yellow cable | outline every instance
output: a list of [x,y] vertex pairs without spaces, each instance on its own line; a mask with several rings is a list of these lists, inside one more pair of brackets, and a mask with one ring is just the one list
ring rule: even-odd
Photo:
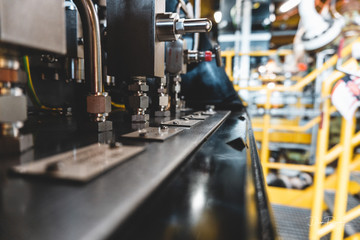
[[123,104],[118,104],[114,102],[111,102],[112,106],[116,107],[117,108],[126,110],[125,109],[125,105]]
[[39,98],[38,97],[35,91],[35,88],[34,88],[31,76],[29,60],[28,56],[25,56],[25,61],[26,65],[25,67],[27,72],[29,85],[30,88],[36,101],[39,105],[40,108],[46,110],[60,111],[64,109],[61,108],[53,108],[42,105]]

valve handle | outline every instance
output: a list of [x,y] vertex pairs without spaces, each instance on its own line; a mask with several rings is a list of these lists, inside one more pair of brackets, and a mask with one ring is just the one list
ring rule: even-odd
[[220,45],[215,45],[214,50],[214,55],[216,56],[214,56],[216,60],[216,63],[218,67],[222,67],[223,64],[222,63],[221,50]]

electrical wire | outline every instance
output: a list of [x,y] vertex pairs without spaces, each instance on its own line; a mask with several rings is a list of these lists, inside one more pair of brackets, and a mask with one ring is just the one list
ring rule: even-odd
[[27,76],[28,80],[27,83],[28,88],[30,91],[31,95],[30,97],[33,103],[38,107],[44,110],[58,111],[62,111],[64,109],[60,108],[53,108],[42,105],[41,101],[40,100],[35,91],[31,75],[29,61],[28,55],[23,57],[25,69]]
[[120,104],[113,102],[111,102],[112,106],[115,106],[113,107],[118,108],[124,110],[126,109],[124,104]]
[[[27,85],[30,91],[31,95],[31,99],[36,106],[40,108],[46,110],[57,111],[61,111],[64,109],[60,108],[53,108],[42,105],[42,104],[35,91],[31,75],[28,56],[24,56],[24,63],[25,69],[28,79]],[[124,104],[120,104],[113,102],[111,102],[112,106],[113,106],[116,108],[124,110],[126,109]]]

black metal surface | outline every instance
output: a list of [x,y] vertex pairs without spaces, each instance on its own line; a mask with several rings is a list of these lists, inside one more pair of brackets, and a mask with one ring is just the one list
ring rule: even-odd
[[77,50],[78,46],[77,31],[78,22],[77,21],[77,12],[75,8],[71,9],[72,8],[66,8],[66,33],[67,53],[67,57],[72,58],[78,57]]
[[[141,206],[110,239],[160,239],[172,240],[179,239],[219,239],[223,240],[232,239],[275,239],[275,229],[270,215],[265,192],[258,193],[254,191],[261,180],[255,173],[262,170],[259,165],[253,165],[252,162],[259,164],[259,159],[248,159],[256,150],[254,143],[249,137],[249,120],[245,118],[238,118],[246,113],[233,113],[190,159],[157,190],[146,203]],[[258,203],[259,199],[264,202],[263,206]]]
[[[258,223],[260,235],[260,239],[273,239],[276,234],[274,222],[270,205],[266,192],[264,175],[262,169],[256,146],[255,137],[253,132],[249,130],[249,135],[247,143],[251,150],[247,160],[249,165],[251,165],[251,169],[253,181],[251,181],[254,185],[256,207],[257,211]],[[238,118],[244,122],[244,117],[249,123],[250,121],[247,116]]]
[[[117,239],[271,239],[275,236],[267,233],[273,233],[271,219],[259,219],[259,217],[267,217],[268,209],[267,205],[258,205],[259,195],[266,196],[265,192],[257,193],[256,182],[262,181],[253,173],[259,171],[259,165],[255,166],[251,163],[259,159],[251,159],[255,146],[249,137],[249,120],[242,117],[245,113],[234,113],[227,118],[228,112],[218,111],[216,115],[162,143],[157,142],[151,143],[121,139],[124,144],[138,144],[147,146],[147,150],[143,153],[104,174],[87,184],[74,184],[69,182],[53,181],[37,178],[25,178],[9,175],[7,171],[9,167],[32,158],[37,159],[86,145],[98,141],[99,135],[87,132],[78,133],[77,123],[66,117],[48,118],[37,117],[30,121],[30,128],[34,133],[36,150],[27,153],[18,158],[0,157],[0,239],[102,239],[106,238]],[[130,123],[113,114],[113,118],[116,140],[122,134],[129,131]],[[193,154],[194,150],[205,140],[204,144]],[[218,128],[223,120],[226,121]],[[182,166],[174,171],[183,162]]]
[[156,41],[155,23],[156,14],[160,12],[164,12],[165,8],[164,4],[160,1],[152,0],[107,0],[107,46],[106,46],[108,57],[108,74],[114,76],[121,76],[123,79],[126,72],[130,76],[162,76],[164,72],[164,43],[160,43]]
[[[103,239],[114,231],[124,220],[193,150],[209,136],[226,117],[229,112],[222,112],[185,131],[163,143],[147,143],[135,141],[122,141],[126,143],[143,144],[147,146],[147,151],[111,170],[85,185],[79,185],[36,178],[24,178],[13,176],[7,174],[7,168],[27,159],[1,157],[0,168],[1,172],[0,207],[0,239]],[[30,130],[34,133],[35,143],[35,153],[28,152],[29,159],[34,158],[36,159],[90,144],[98,140],[98,135],[88,132],[79,133],[76,122],[67,117],[35,117],[30,124]],[[119,121],[114,118],[115,137],[129,130],[127,122]]]

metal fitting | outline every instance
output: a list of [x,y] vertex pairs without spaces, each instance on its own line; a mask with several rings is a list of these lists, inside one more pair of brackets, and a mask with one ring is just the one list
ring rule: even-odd
[[18,59],[16,58],[10,57],[0,56],[0,82],[18,82],[19,78],[18,75],[18,71],[20,67],[20,63]]
[[102,69],[101,44],[99,22],[95,8],[91,0],[73,0],[79,12],[82,24],[84,36],[85,63],[85,74],[86,80],[91,80],[91,94],[98,94],[103,92]]
[[145,109],[149,107],[149,97],[145,95],[140,95],[142,96],[129,96],[129,103],[130,107],[136,111],[137,111],[138,107],[139,108]]
[[166,95],[162,96],[159,96],[159,106],[167,106],[168,105],[169,97]]
[[85,79],[84,58],[73,58],[70,60],[71,78],[72,79],[78,83],[82,83]]
[[91,114],[108,114],[111,110],[111,97],[105,92],[104,92],[100,94],[87,96],[87,112]]
[[146,77],[144,76],[135,76],[131,79],[135,82],[132,84],[128,86],[129,90],[135,92],[134,95],[129,96],[129,105],[132,110],[134,114],[132,116],[132,121],[137,122],[144,122],[149,120],[149,115],[145,114],[146,110],[149,106],[149,98],[146,94],[145,92],[149,90],[149,86],[146,83]]
[[149,91],[149,86],[145,84],[141,84],[135,83],[136,84],[132,84],[128,86],[128,90],[130,91],[134,91],[134,92],[138,91],[142,91],[146,92]]
[[201,19],[180,19],[178,13],[165,13],[156,15],[156,29],[157,37],[159,41],[174,41],[178,39],[182,35],[188,33],[209,32],[212,27],[212,22],[208,19],[203,18]]
[[132,115],[132,122],[148,122],[150,118],[149,115],[150,114],[138,114],[136,115]]

